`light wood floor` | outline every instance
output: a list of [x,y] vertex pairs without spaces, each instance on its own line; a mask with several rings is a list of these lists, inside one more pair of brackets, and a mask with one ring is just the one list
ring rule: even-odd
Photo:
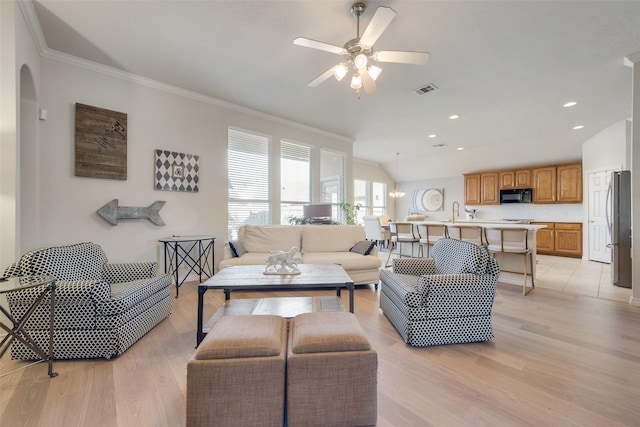
[[[640,425],[640,309],[625,303],[539,288],[525,297],[513,285],[499,285],[493,311],[494,338],[491,342],[423,348],[407,347],[378,308],[378,292],[371,287],[356,289],[356,315],[379,354],[378,399],[378,426],[636,426]],[[181,288],[179,300],[175,298],[171,315],[116,360],[56,361],[57,378],[47,378],[45,364],[36,365],[0,379],[0,426],[182,426],[185,422],[186,364],[194,350],[197,295],[195,283],[187,283]],[[206,295],[206,313],[209,317],[223,300],[222,292],[209,291]],[[293,296],[302,294],[280,293],[236,294],[232,297]],[[6,354],[0,361],[4,366],[0,373],[22,364],[11,360]],[[331,295],[327,292],[309,292],[315,295]],[[343,293],[343,303],[347,303],[347,293]]]

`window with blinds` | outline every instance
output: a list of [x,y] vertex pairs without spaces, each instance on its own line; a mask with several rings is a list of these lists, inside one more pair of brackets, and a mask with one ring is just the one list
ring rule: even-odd
[[283,140],[281,142],[280,174],[281,194],[281,224],[288,224],[291,217],[303,217],[303,205],[311,203],[311,148],[305,145]]
[[270,139],[264,136],[229,128],[228,135],[228,225],[229,239],[235,239],[237,235],[237,228],[244,224],[270,224],[269,192],[270,184],[269,165]]

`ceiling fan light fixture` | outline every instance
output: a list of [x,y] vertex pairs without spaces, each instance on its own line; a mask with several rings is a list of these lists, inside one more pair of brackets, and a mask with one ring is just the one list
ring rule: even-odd
[[334,73],[336,80],[340,81],[344,78],[348,71],[348,67],[345,63],[341,63],[335,68]]
[[351,81],[351,88],[356,89],[360,89],[362,86],[362,81],[360,75],[357,73],[355,73]]
[[368,60],[366,55],[362,53],[361,53],[354,57],[354,64],[356,68],[361,69],[366,69],[367,64]]
[[382,71],[382,69],[378,67],[373,65],[369,65],[367,68],[367,70],[370,76],[374,81],[378,78]]

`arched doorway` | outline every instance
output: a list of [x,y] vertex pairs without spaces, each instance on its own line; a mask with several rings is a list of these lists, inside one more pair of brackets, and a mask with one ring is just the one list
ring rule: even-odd
[[23,253],[28,250],[35,248],[39,245],[38,196],[38,172],[37,147],[38,125],[38,105],[35,85],[31,71],[27,65],[23,65],[20,70],[19,115],[19,125],[17,142],[18,158],[17,172],[18,178],[16,191],[17,205],[16,229],[18,233],[17,240],[18,253]]

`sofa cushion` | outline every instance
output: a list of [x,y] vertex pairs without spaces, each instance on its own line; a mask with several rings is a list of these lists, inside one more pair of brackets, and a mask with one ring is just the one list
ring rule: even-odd
[[350,252],[305,252],[302,256],[304,264],[327,264],[331,263],[336,264],[340,264],[347,272],[356,270],[377,269],[381,266],[381,260],[376,256],[370,255],[364,256],[354,252]]
[[368,339],[353,313],[343,312],[316,312],[301,314],[295,317],[293,321],[293,330],[291,348],[294,354],[314,353],[358,351],[365,351],[371,349]]
[[436,242],[431,250],[431,254],[435,261],[438,271],[443,274],[461,274],[466,273],[485,274],[487,270],[487,266],[489,259],[489,255],[486,248],[472,243],[455,239],[441,239]]
[[223,317],[216,322],[198,348],[194,357],[196,360],[241,358],[254,357],[270,357],[279,355],[282,347],[283,329],[287,325],[281,316],[267,315],[238,315]]
[[269,255],[269,253],[265,253],[259,252],[255,253],[247,252],[243,256],[224,259],[220,261],[219,265],[219,269],[229,266],[236,265],[267,265],[266,259]]
[[229,241],[229,247],[235,257],[239,257],[245,254],[246,252],[245,248],[239,240],[232,240],[234,241]]
[[102,279],[104,266],[107,262],[107,258],[104,252],[100,246],[93,243],[88,242],[79,244],[51,247],[35,250],[27,253],[22,256],[20,262],[21,275],[51,275],[60,280],[97,280]]
[[315,252],[347,252],[358,242],[366,239],[364,227],[352,225],[308,225],[300,227],[302,234],[302,253]]
[[244,225],[239,228],[238,233],[238,237],[247,252],[259,252],[266,253],[279,250],[287,251],[294,247],[300,248],[301,243],[300,228],[293,226],[268,226]]
[[370,241],[365,240],[357,242],[351,249],[350,247],[350,252],[353,252],[358,253],[362,255],[369,255],[371,252],[376,243],[375,241]]

